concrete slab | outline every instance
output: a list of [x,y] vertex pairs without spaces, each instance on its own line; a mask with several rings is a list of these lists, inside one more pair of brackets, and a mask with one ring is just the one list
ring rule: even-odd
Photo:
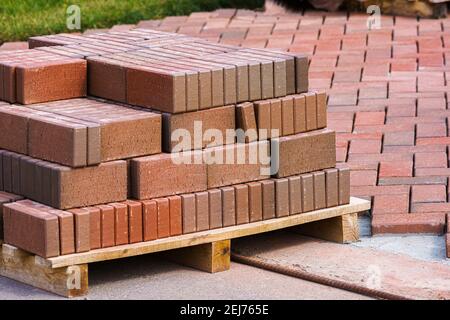
[[332,279],[343,281],[348,284],[353,284],[413,299],[450,299],[450,269],[448,264],[419,260],[403,254],[389,252],[368,247],[360,247],[353,245],[343,245],[301,236],[287,231],[282,231],[248,238],[238,239],[233,245],[234,250],[242,255],[258,259],[263,262],[279,266],[285,266],[319,276],[323,276]]

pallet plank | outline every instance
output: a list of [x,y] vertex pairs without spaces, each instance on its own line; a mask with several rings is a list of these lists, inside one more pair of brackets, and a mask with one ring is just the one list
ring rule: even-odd
[[156,240],[94,250],[87,252],[67,255],[46,259],[45,262],[49,268],[56,268],[122,258],[186,247],[246,236],[285,228],[316,221],[340,216],[352,213],[365,211],[370,209],[370,201],[352,197],[349,204],[332,208],[328,208],[296,215],[235,226],[211,230]]

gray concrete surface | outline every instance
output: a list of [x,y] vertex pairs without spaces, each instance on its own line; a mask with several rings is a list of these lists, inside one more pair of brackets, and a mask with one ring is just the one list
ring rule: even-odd
[[[86,299],[251,299],[369,299],[357,294],[301,280],[236,263],[232,263],[230,271],[214,274],[210,274],[174,264],[161,259],[152,255],[144,256],[94,264],[90,265],[90,293]],[[59,299],[58,297],[40,290],[0,277],[0,300],[13,299]]]
[[370,217],[366,216],[359,216],[360,233],[361,235],[360,241],[352,244],[353,245],[359,247],[368,247],[389,252],[407,255],[419,260],[438,262],[449,265],[450,267],[450,259],[446,258],[445,237],[444,235],[418,234],[391,235],[387,234],[383,235],[377,235],[372,237],[370,231]]

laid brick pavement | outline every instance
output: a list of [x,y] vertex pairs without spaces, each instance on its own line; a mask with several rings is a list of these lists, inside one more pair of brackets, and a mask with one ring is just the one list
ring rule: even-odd
[[[198,12],[188,16],[170,17],[160,20],[142,21],[136,26],[196,36],[220,43],[252,47],[269,48],[305,53],[310,56],[310,88],[315,89],[325,89],[329,95],[328,105],[329,127],[337,131],[337,160],[348,164],[352,168],[351,195],[373,199],[372,224],[374,233],[418,232],[433,233],[443,233],[446,222],[446,214],[450,209],[448,178],[450,174],[448,147],[450,143],[448,120],[450,116],[447,95],[449,88],[450,69],[447,63],[450,57],[450,19],[438,20],[419,20],[414,18],[381,16],[381,29],[369,31],[366,26],[367,15],[356,13],[330,13],[307,11],[301,14],[270,14],[245,10],[222,9],[212,12]],[[127,30],[135,26],[129,25],[115,26],[113,30]],[[6,44],[0,49],[8,49],[22,44]]]

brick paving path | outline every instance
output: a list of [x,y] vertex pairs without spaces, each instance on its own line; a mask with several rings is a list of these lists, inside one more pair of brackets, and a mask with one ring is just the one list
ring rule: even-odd
[[[369,31],[366,26],[367,15],[359,14],[312,12],[275,15],[245,10],[222,9],[214,12],[197,12],[189,16],[169,17],[162,20],[142,21],[136,26],[197,36],[222,43],[252,47],[264,47],[306,53],[310,56],[310,88],[315,89],[325,89],[329,95],[329,127],[337,131],[337,153],[339,162],[345,162],[352,168],[351,185],[352,195],[373,199],[372,224],[374,233],[399,232],[443,232],[447,212],[450,208],[448,180],[450,176],[449,155],[450,136],[447,123],[450,112],[447,108],[447,93],[450,89],[447,83],[450,73],[446,62],[450,57],[450,19],[438,20],[419,20],[412,18],[382,16],[381,29]],[[135,26],[129,25],[114,26],[113,30],[127,30]],[[10,48],[14,45],[4,44]]]

